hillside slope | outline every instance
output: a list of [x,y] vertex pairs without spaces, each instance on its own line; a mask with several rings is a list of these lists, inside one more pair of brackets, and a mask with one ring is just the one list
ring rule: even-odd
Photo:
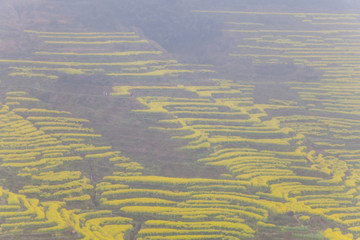
[[[7,1],[1,6],[0,91],[0,239],[308,239],[359,239],[360,179],[359,151],[360,139],[359,109],[360,97],[358,53],[358,30],[360,15],[349,10],[349,6],[356,7],[356,2],[349,1],[340,9],[330,3],[327,10],[310,12],[298,5],[278,9],[247,3],[237,4],[231,1],[221,6],[201,4],[197,1],[161,5],[162,0],[138,6],[141,1],[101,4],[97,1],[35,1],[31,3],[20,1]],[[165,35],[166,29],[151,28],[152,24],[161,23],[159,16],[173,21],[166,27],[177,26]],[[191,39],[185,45],[180,36]],[[191,34],[207,25],[209,29]],[[172,32],[180,32],[177,42]],[[125,8],[129,14],[118,16]],[[174,6],[180,9],[175,15]]]

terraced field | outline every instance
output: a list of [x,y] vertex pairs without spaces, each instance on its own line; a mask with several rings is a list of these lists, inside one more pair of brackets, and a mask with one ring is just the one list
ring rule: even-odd
[[[152,164],[136,161],[136,156],[125,156],[121,151],[105,144],[106,136],[100,136],[88,120],[73,116],[76,114],[55,107],[30,94],[35,89],[27,87],[30,91],[17,90],[11,85],[12,90],[2,94],[2,107],[0,111],[0,172],[1,176],[0,201],[0,239],[265,239],[360,239],[360,167],[359,78],[357,57],[357,28],[359,15],[348,14],[237,12],[195,10],[196,14],[206,14],[223,19],[226,27],[223,31],[239,41],[228,58],[251,62],[255,66],[295,66],[312,69],[319,73],[320,78],[272,82],[222,79],[214,70],[216,66],[180,64],[148,39],[133,32],[47,32],[27,30],[26,35],[39,39],[36,49],[25,59],[1,59],[0,63],[7,68],[8,78],[14,81],[42,81],[51,84],[64,81],[107,81],[112,90],[105,90],[98,95],[114,100],[135,98],[138,104],[130,113],[142,119],[158,119],[148,123],[150,130],[165,133],[174,141],[181,141],[178,151],[190,152],[199,157],[194,164],[218,169],[222,174],[206,177],[171,177],[166,173],[152,174],[143,166]],[[292,97],[273,96],[265,103],[259,103],[256,89],[277,84],[295,93]],[[285,21],[290,25],[279,25]]]
[[9,76],[17,78],[32,78],[54,80],[60,79],[58,76],[69,75],[75,78],[84,75],[86,76],[95,74],[104,77],[112,77],[115,81],[121,77],[121,81],[127,80],[131,82],[135,79],[138,80],[143,77],[148,77],[154,80],[166,76],[168,80],[178,75],[185,76],[192,73],[210,73],[214,72],[210,66],[202,65],[189,65],[181,64],[175,60],[170,58],[161,50],[155,49],[156,44],[145,39],[133,32],[81,32],[77,33],[69,32],[43,32],[31,30],[24,30],[28,37],[39,39],[37,43],[39,51],[35,51],[26,59],[0,59],[0,63],[9,65]]

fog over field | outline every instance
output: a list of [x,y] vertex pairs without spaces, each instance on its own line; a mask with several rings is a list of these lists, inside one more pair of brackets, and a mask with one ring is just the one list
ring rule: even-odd
[[256,0],[172,0],[2,0],[0,6],[0,240],[54,239],[115,240],[199,240],[360,240],[360,2],[353,0]]

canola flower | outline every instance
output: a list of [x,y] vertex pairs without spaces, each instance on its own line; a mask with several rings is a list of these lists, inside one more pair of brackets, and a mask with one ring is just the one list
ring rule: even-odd
[[77,45],[75,44],[84,45],[93,45],[112,44],[118,44],[129,43],[133,44],[140,43],[148,43],[148,41],[146,40],[115,40],[97,41],[59,41],[51,40],[47,40],[43,42],[49,44],[62,44]]
[[49,32],[30,30],[24,30],[24,32],[29,33],[39,34],[54,35],[90,35],[109,35],[107,34],[114,35],[133,35],[136,33],[132,32],[77,32],[79,33],[73,32]]
[[122,56],[141,55],[159,55],[163,53],[160,51],[125,51],[123,52],[113,52],[93,53],[89,53],[69,52],[35,52],[35,54],[40,55],[57,55],[76,56]]

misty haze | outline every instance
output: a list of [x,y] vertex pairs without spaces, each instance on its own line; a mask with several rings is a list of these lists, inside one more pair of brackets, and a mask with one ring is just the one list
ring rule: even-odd
[[346,0],[104,0],[0,0],[0,240],[311,240],[360,240],[360,1]]

